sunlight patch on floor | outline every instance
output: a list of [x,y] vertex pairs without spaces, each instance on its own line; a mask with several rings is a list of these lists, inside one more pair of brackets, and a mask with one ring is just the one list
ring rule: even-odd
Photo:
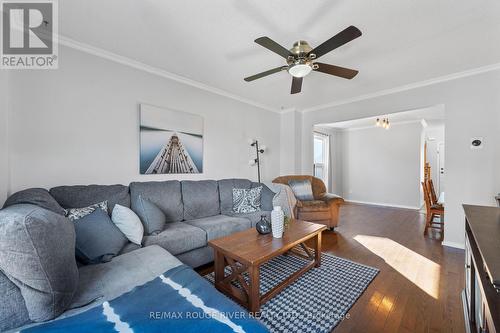
[[433,298],[438,299],[439,295],[440,269],[440,265],[396,242],[389,238],[365,235],[358,235],[353,238],[373,253],[385,260],[386,263]]

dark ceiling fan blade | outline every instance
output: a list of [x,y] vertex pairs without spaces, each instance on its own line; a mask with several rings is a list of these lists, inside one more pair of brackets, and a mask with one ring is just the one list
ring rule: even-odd
[[294,56],[293,55],[290,51],[274,41],[268,37],[264,36],[256,39],[255,42],[260,45],[281,56],[286,59],[290,56]]
[[348,79],[352,79],[354,77],[358,74],[358,71],[356,70],[346,68],[328,64],[320,63],[314,63],[319,66],[315,71],[317,71],[336,76]]
[[287,66],[281,66],[276,68],[259,73],[249,77],[244,78],[245,81],[249,82],[266,76],[279,72],[288,68]]
[[315,54],[317,59],[318,58],[335,49],[361,36],[362,34],[360,30],[354,26],[350,26],[325,42],[320,45],[309,52],[309,54]]
[[293,77],[291,89],[291,94],[295,94],[301,92],[301,90],[303,79],[302,77]]

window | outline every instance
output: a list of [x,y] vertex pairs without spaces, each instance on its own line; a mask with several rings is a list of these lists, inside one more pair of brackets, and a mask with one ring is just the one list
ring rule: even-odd
[[315,177],[322,179],[326,186],[328,187],[329,161],[329,136],[321,133],[315,132],[314,135],[314,164],[313,168]]

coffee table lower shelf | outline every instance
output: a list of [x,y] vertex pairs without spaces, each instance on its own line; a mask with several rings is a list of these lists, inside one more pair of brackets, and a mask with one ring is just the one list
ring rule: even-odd
[[[319,267],[321,263],[321,230],[306,236],[299,241],[287,244],[278,250],[255,262],[249,262],[240,259],[236,256],[227,251],[224,251],[217,247],[214,247],[215,263],[215,287],[220,291],[233,299],[253,313],[258,313],[262,304],[268,301],[310,269],[314,267]],[[261,296],[260,291],[260,269],[261,265],[282,254],[297,256],[309,260],[305,266],[292,274],[283,281]],[[305,241],[314,239],[314,253],[305,245]],[[230,266],[231,270],[230,274],[226,275],[225,270],[226,266]],[[300,246],[305,254],[297,252],[295,246]],[[236,280],[242,289],[236,287],[231,283]],[[248,272],[248,283],[244,276],[244,272]]]

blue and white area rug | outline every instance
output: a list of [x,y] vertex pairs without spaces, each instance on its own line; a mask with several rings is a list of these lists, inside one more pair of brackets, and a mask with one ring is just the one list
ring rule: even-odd
[[[329,332],[343,320],[349,317],[348,312],[379,272],[377,269],[331,255],[323,253],[321,266],[308,271],[266,303],[261,306],[261,315],[259,319],[274,333],[295,332],[313,332],[324,333]],[[307,263],[305,259],[289,255],[282,255],[261,266],[261,295],[271,289]],[[204,276],[210,282],[214,283],[214,273]],[[226,268],[226,273],[230,274],[230,268]],[[234,286],[239,287],[238,282],[233,282]],[[245,276],[246,281],[249,277]]]

